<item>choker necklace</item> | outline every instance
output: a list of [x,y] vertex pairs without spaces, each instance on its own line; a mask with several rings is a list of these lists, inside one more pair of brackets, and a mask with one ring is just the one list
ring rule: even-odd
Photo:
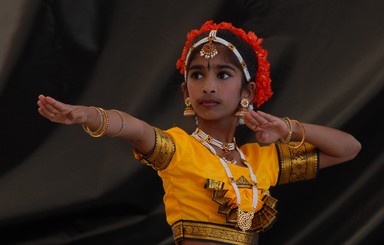
[[217,155],[215,150],[206,139],[208,137],[220,143],[223,143],[208,135],[201,130],[197,128],[195,132],[191,135],[195,138],[210,150],[214,155],[218,156],[219,159],[226,172],[226,173],[235,192],[237,200],[237,205],[238,209],[237,214],[237,225],[241,230],[246,231],[250,229],[252,225],[252,221],[255,213],[258,201],[257,179],[251,167],[247,162],[244,155],[240,149],[233,143],[226,143],[229,144],[233,144],[236,149],[239,153],[242,161],[247,167],[249,171],[252,181],[253,198],[252,199],[252,210],[248,212],[244,211],[240,209],[241,201],[241,197],[239,189],[233,176],[225,159]]
[[[234,164],[238,163],[237,162],[234,158],[234,157],[230,151],[235,150],[236,148],[235,138],[233,138],[233,142],[232,143],[222,142],[205,133],[205,132],[198,128],[197,128],[195,132],[193,133],[196,135],[202,140],[210,145],[206,146],[210,148],[214,145],[218,147],[223,151],[221,155],[219,155],[219,157]],[[215,150],[215,154],[217,155],[216,152]]]

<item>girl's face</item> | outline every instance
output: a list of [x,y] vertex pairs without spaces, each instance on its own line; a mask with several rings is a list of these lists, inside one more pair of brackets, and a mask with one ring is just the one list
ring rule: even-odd
[[236,64],[229,50],[225,47],[219,44],[215,44],[218,50],[218,54],[213,58],[208,60],[202,57],[198,54],[195,55],[190,62],[189,68],[187,72],[186,91],[184,86],[184,93],[185,97],[190,97],[193,108],[199,118],[199,122],[202,120],[214,121],[221,120],[238,120],[234,113],[237,111],[241,98],[250,96],[250,91],[242,88],[243,73]]

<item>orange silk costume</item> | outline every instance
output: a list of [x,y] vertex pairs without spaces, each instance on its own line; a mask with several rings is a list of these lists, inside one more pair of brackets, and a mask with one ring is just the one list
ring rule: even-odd
[[[307,143],[296,150],[286,144],[272,144],[265,147],[255,143],[246,144],[240,147],[247,161],[252,167],[256,175],[259,198],[251,229],[245,232],[236,227],[237,215],[236,194],[217,155],[212,154],[205,146],[181,129],[176,127],[165,131],[155,128],[156,138],[156,144],[152,152],[145,157],[135,150],[134,154],[137,159],[157,170],[162,180],[165,193],[164,199],[167,221],[172,227],[175,242],[184,239],[198,239],[223,242],[234,244],[251,244],[257,238],[258,232],[264,231],[270,227],[277,215],[275,208],[277,200],[270,196],[269,188],[276,185],[315,178],[318,167],[318,152],[315,147]],[[252,210],[252,181],[247,168],[232,164],[228,164],[235,179],[241,195],[241,209],[247,211]]]

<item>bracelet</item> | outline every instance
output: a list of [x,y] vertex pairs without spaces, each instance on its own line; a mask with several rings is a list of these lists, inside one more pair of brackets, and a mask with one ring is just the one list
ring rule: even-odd
[[294,122],[301,128],[302,134],[302,138],[300,142],[297,146],[292,147],[293,149],[297,149],[301,147],[304,144],[306,135],[305,129],[301,122],[297,121],[298,120],[293,120],[293,122]]
[[108,114],[104,109],[96,107],[91,107],[94,108],[98,111],[98,112],[100,116],[100,126],[97,130],[93,131],[89,129],[89,127],[84,124],[82,124],[82,126],[85,132],[89,134],[91,136],[97,138],[103,136],[106,132],[108,128],[109,124],[109,119]]
[[292,135],[292,126],[291,121],[288,117],[285,117],[281,119],[286,123],[288,130],[289,128],[289,133],[286,139],[283,138],[285,137],[282,137],[278,140],[280,144],[281,143],[286,143],[286,144],[290,142]]
[[111,135],[111,137],[116,137],[120,135],[123,130],[125,126],[125,119],[123,115],[120,111],[114,109],[110,110],[113,111],[117,113],[121,118],[121,126],[119,130],[116,134]]

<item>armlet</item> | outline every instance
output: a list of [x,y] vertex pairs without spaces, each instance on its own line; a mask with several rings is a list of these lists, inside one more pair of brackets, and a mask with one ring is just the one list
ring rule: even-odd
[[154,127],[155,137],[155,143],[154,147],[150,153],[145,156],[139,153],[140,157],[139,161],[149,166],[158,171],[166,169],[170,162],[174,154],[176,149],[175,144],[171,136],[167,133],[158,128]]
[[[319,167],[319,162],[318,149],[314,146],[308,143],[304,143],[300,148],[294,149],[287,144],[276,144],[279,156],[279,162],[280,168],[278,184],[283,184],[313,179],[315,178]],[[291,144],[296,144],[294,143],[288,143]]]

